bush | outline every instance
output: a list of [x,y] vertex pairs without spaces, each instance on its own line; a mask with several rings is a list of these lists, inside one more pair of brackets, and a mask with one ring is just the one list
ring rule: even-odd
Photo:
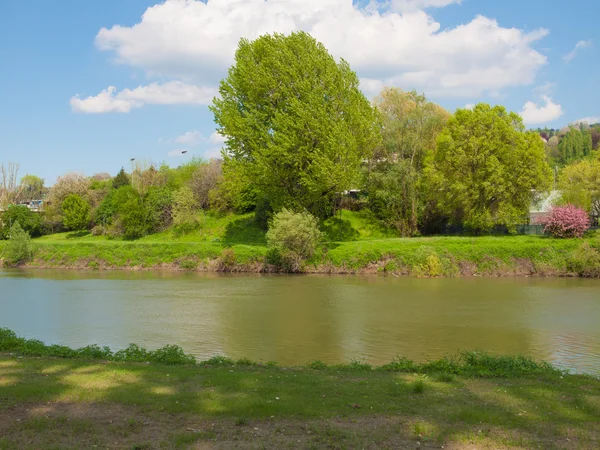
[[101,236],[105,234],[105,229],[104,227],[100,225],[97,225],[92,228],[91,233],[94,236]]
[[168,228],[172,222],[172,209],[173,199],[171,191],[165,187],[150,187],[146,195],[144,203],[148,213],[148,224],[149,232],[161,232]]
[[115,229],[119,229],[118,225],[121,225],[124,237],[131,240],[140,238],[148,234],[148,216],[147,211],[140,197],[131,197],[122,207],[119,224],[115,224]]
[[318,227],[318,222],[316,218],[307,212],[295,213],[284,209],[275,215],[266,236],[268,244],[272,252],[277,251],[283,258],[294,261],[293,265],[297,271],[301,262],[312,257],[316,251],[322,238],[322,234]]
[[577,274],[578,276],[588,278],[595,278],[600,277],[600,251],[586,242],[585,242],[567,258],[567,266],[569,271]]
[[543,224],[545,225],[544,232],[549,233],[554,237],[559,238],[580,238],[590,228],[590,220],[586,211],[571,205],[567,205],[563,207],[554,207],[544,220]]
[[219,259],[218,268],[219,271],[231,271],[235,267],[237,258],[233,249],[224,249],[221,253],[221,255]]
[[74,231],[85,230],[89,224],[91,207],[88,201],[87,201],[77,194],[69,194],[61,204],[61,208],[63,215],[63,222],[66,228]]
[[0,229],[0,239],[8,239],[10,234],[12,224],[18,222],[23,230],[27,232],[30,236],[35,237],[40,236],[43,232],[42,219],[41,215],[30,210],[27,206],[21,205],[11,205],[1,216],[2,227]]
[[173,202],[172,211],[173,223],[181,233],[185,233],[193,231],[198,225],[196,208],[197,204],[192,190],[188,187],[182,187],[173,193]]
[[14,265],[24,263],[30,259],[32,255],[31,242],[29,234],[21,228],[18,222],[15,222],[11,228],[9,240],[5,248],[5,253],[4,258],[7,263]]

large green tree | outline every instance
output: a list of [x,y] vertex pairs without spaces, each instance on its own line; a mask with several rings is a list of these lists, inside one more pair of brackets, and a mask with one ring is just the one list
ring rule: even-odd
[[11,227],[18,222],[22,229],[33,237],[41,236],[43,230],[42,223],[42,218],[40,214],[32,211],[25,205],[10,205],[8,209],[0,214],[0,239],[9,239]]
[[421,179],[425,158],[434,150],[437,135],[441,132],[450,115],[447,111],[426,99],[424,95],[419,95],[416,91],[406,92],[396,88],[385,88],[374,101],[382,120],[382,143],[377,149],[369,164],[366,186],[369,196],[369,204],[374,213],[388,225],[398,230],[399,234],[408,235],[414,234],[417,230],[419,213],[423,210],[425,196],[421,187]]
[[449,121],[443,132],[438,136],[436,153],[429,163],[428,174],[431,198],[435,200],[438,208],[453,224],[461,224],[476,230],[486,230],[496,225],[512,226],[525,220],[535,190],[539,191],[549,189],[552,174],[545,157],[543,142],[536,132],[525,132],[522,120],[516,113],[508,112],[501,106],[492,107],[483,103],[477,105],[473,110],[459,109]]
[[67,229],[75,231],[84,230],[89,224],[91,219],[90,217],[91,207],[88,201],[76,194],[71,194],[65,198],[61,205],[64,225]]
[[44,179],[36,176],[27,174],[21,179],[21,183],[23,187],[23,198],[26,200],[39,200],[42,198],[44,191]]
[[588,211],[597,218],[600,216],[600,160],[596,159],[594,160],[584,160],[568,166],[563,169],[559,178],[559,188],[562,192],[564,202],[573,204]]
[[212,110],[221,135],[226,137],[227,152],[224,156],[224,173],[226,177],[238,177],[243,180],[239,185],[251,184],[257,188],[260,197],[266,197],[276,210],[285,207],[296,209],[304,208],[321,217],[329,215],[332,210],[333,200],[338,193],[354,186],[357,181],[361,162],[370,156],[379,139],[379,126],[375,112],[359,88],[359,79],[344,60],[337,62],[320,43],[303,31],[286,36],[281,34],[265,35],[253,41],[242,39],[227,77],[220,83],[220,97],[214,99]]

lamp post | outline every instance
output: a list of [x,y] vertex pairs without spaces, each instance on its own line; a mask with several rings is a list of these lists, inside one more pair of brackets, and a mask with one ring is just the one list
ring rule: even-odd
[[132,158],[130,159],[131,165],[131,184],[133,188],[134,186],[133,178],[134,176],[134,162],[136,159],[137,158]]

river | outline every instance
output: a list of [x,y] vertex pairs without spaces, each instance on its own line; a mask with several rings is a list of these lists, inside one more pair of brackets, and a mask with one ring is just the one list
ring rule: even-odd
[[29,338],[76,347],[95,343],[119,349],[133,342],[152,349],[168,344],[177,344],[200,359],[218,355],[291,365],[317,360],[332,363],[361,360],[377,365],[387,363],[398,355],[418,361],[454,355],[460,350],[482,350],[495,354],[526,354],[578,372],[600,374],[600,280],[523,278],[482,278],[426,279],[367,276],[278,276],[137,272],[91,272],[36,270],[0,270],[0,325]]

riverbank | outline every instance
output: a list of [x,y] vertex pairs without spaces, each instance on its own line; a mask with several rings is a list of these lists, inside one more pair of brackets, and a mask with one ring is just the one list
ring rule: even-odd
[[173,346],[144,354],[138,346],[116,355],[96,346],[77,351],[19,339],[5,329],[0,338],[0,448],[79,448],[83,445],[113,448],[423,448],[598,448],[600,441],[600,379],[567,374],[525,358],[464,354],[461,361],[442,360],[418,365],[403,359],[376,369],[361,363],[329,367],[317,361],[302,367],[285,367],[219,358],[196,364]]
[[[448,237],[375,239],[328,243],[312,260],[306,262],[302,270],[307,273],[341,274],[378,273],[398,276],[407,275],[425,277],[486,276],[567,276],[600,277],[600,241],[596,238],[576,240],[560,240],[537,236],[506,236],[502,237]],[[39,268],[194,271],[257,272],[267,273],[282,270],[269,262],[266,244],[257,243],[232,243],[215,240],[207,241],[172,238],[168,240],[119,241],[90,236],[78,237],[65,234],[33,240],[34,256],[26,267]]]
[[[542,236],[425,237],[415,238],[397,238],[365,211],[355,212],[343,210],[341,214],[323,223],[324,242],[315,256],[304,264],[300,271],[307,273],[336,274],[387,274],[396,276],[441,277],[472,276],[561,276],[600,277],[600,239],[597,235],[583,239],[554,239]],[[83,233],[64,233],[49,235],[33,240],[33,258],[25,267],[78,269],[247,272],[262,273],[282,272],[284,268],[275,265],[269,255],[266,242],[265,231],[260,228],[251,214],[204,215],[200,229],[181,235],[170,229],[135,241],[127,241]],[[0,240],[0,259],[5,244]]]

